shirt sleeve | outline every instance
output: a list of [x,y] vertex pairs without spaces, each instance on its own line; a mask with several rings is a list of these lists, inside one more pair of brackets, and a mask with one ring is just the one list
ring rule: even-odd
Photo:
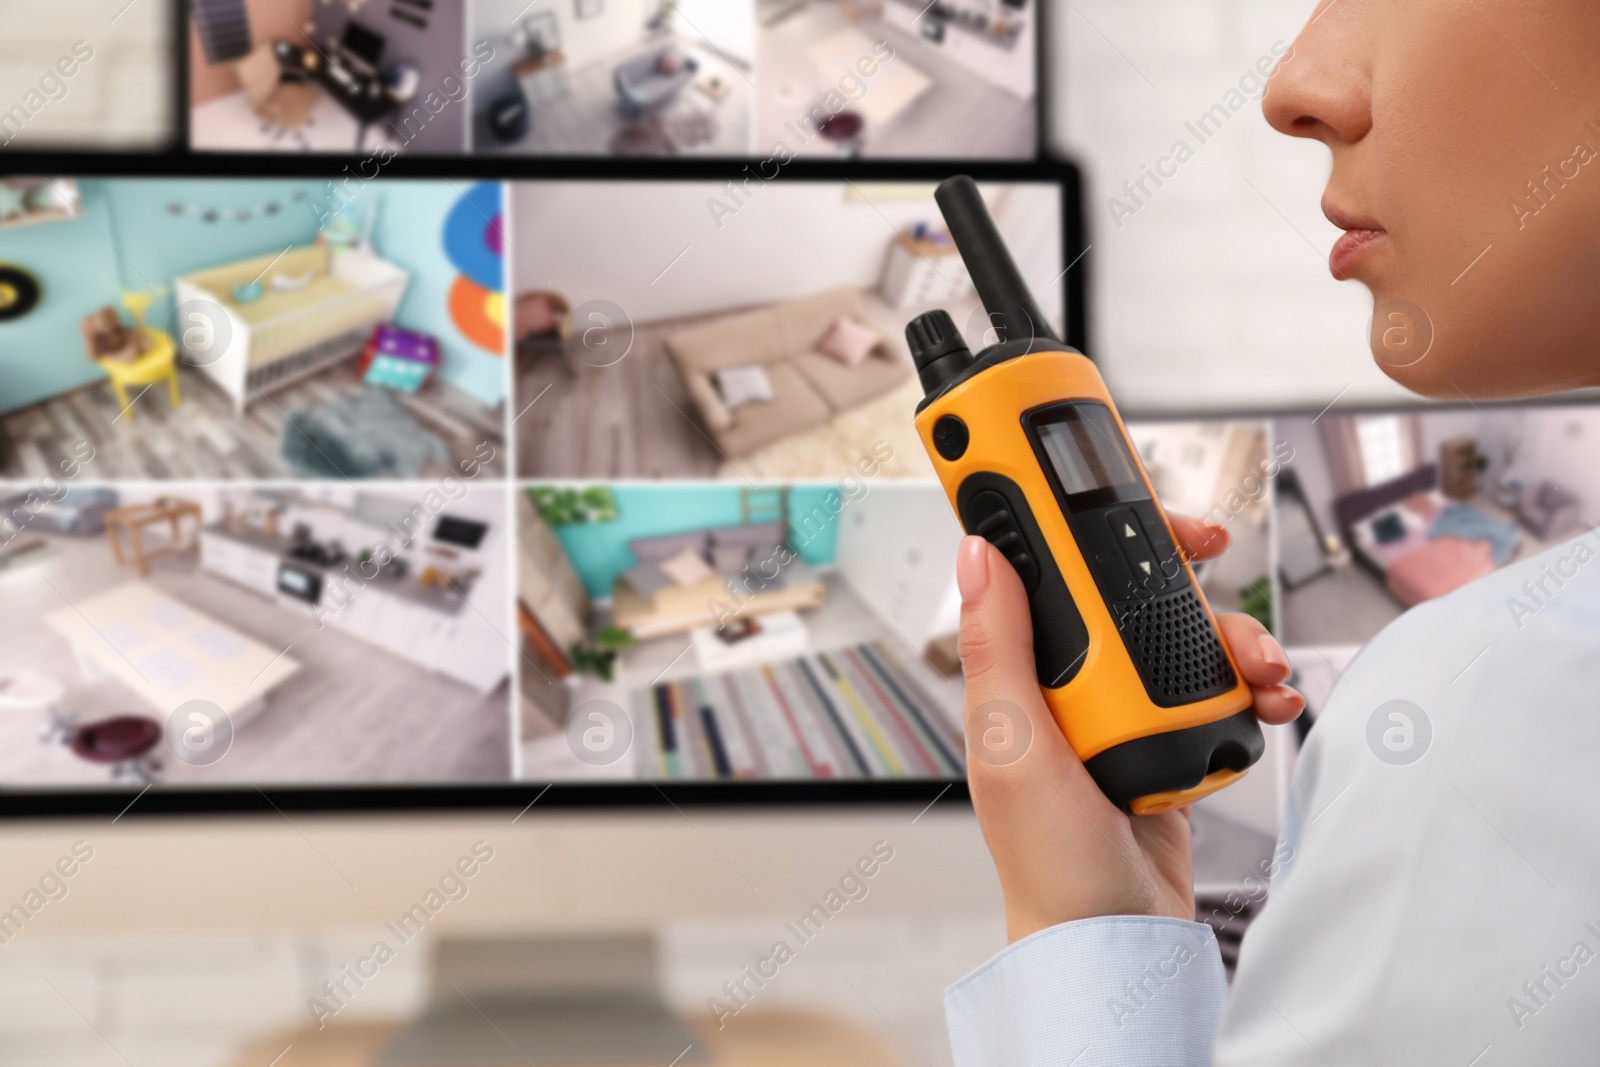
[[944,1008],[956,1067],[1177,1067],[1210,1067],[1212,1048],[1228,989],[1213,931],[1203,923],[1130,915],[1077,920],[1040,931],[1014,944],[946,991]]

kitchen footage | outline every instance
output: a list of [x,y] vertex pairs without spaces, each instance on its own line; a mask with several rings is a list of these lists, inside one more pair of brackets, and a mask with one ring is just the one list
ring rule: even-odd
[[0,521],[0,699],[0,786],[47,789],[171,785],[443,783],[510,779],[508,509],[506,489],[451,476],[433,483],[281,484],[89,485],[57,479],[12,491]]

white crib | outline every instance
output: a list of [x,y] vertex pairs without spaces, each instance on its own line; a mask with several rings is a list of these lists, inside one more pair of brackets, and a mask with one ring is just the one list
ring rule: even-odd
[[[409,273],[367,250],[332,253],[325,245],[315,244],[202,271],[176,279],[178,314],[175,334],[184,362],[204,372],[230,396],[237,414],[263,395],[356,354],[377,324],[392,320],[409,282]],[[237,300],[235,287],[258,281],[264,294],[252,301]],[[275,279],[302,283],[292,290],[278,287]]]

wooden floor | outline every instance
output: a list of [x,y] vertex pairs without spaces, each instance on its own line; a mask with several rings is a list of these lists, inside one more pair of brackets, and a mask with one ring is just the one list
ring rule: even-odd
[[[930,78],[933,85],[881,130],[869,131],[860,158],[1033,158],[1036,143],[1035,100],[1025,101],[989,82],[922,41],[876,19],[866,17],[855,27],[871,41],[885,40],[895,49],[895,60],[912,66]],[[795,136],[784,124],[798,121],[816,102],[803,92],[786,101],[781,85],[813,85],[816,75],[805,49],[848,26],[837,6],[812,4],[757,31],[757,68],[762,87],[757,115],[757,141],[763,155],[780,141],[800,152]],[[834,151],[818,139],[807,146],[808,153]]]
[[[569,73],[569,90],[564,97],[531,106],[531,129],[523,139],[507,145],[494,141],[481,121],[474,126],[474,152],[526,155],[610,155],[614,138],[631,121],[622,115],[613,78],[615,67],[638,53],[662,48],[664,41],[653,41],[597,59]],[[701,73],[716,72],[728,88],[721,100],[714,100],[692,84],[684,86],[660,112],[661,123],[669,132],[680,131],[674,145],[664,145],[660,154],[743,156],[751,154],[753,144],[754,76],[732,65],[702,41],[678,40],[676,44],[699,62]],[[710,137],[703,139],[683,137],[696,114],[711,116]]]
[[[171,758],[164,760],[163,780],[176,783],[271,782],[325,783],[502,780],[511,774],[511,738],[508,685],[486,696],[331,627],[317,630],[314,619],[202,570],[191,556],[153,559],[148,580],[171,597],[269,646],[288,647],[301,671],[270,693],[266,708],[240,726],[229,753],[211,767],[191,767]],[[88,720],[129,712],[154,716],[155,712],[113,680],[84,684],[66,641],[38,620],[48,612],[137,577],[112,561],[106,539],[44,535],[58,551],[44,561],[0,573],[0,670],[19,669],[49,674],[69,687],[63,706]],[[36,736],[44,718],[38,713],[10,713],[0,718],[0,783],[6,785],[109,781],[107,768],[83,762],[60,746],[42,744]]]
[[[68,469],[60,465],[81,455],[84,441],[93,447],[93,458],[78,476],[98,480],[232,479],[296,477],[296,473],[279,457],[278,442],[288,413],[300,407],[325,403],[364,389],[353,363],[343,363],[249,403],[242,417],[234,414],[231,399],[200,373],[180,367],[181,406],[172,409],[163,385],[138,394],[125,413],[108,383],[100,383],[0,416],[0,479],[38,479]],[[505,470],[502,411],[488,407],[435,380],[413,397],[395,394],[402,404],[462,459],[472,456],[479,443],[488,442],[500,458],[485,469],[498,476]],[[421,472],[428,477],[447,472],[442,470]]]
[[729,312],[719,312],[635,326],[633,345],[622,361],[603,367],[546,356],[518,375],[514,388],[513,433],[516,444],[518,477],[575,478],[714,478],[723,458],[698,428],[697,411],[682,379],[665,348],[664,338],[689,326],[725,316]]

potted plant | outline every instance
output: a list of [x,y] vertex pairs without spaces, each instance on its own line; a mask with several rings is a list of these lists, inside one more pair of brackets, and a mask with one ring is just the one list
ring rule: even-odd
[[606,625],[598,631],[592,644],[576,643],[571,647],[569,657],[574,671],[593,675],[608,683],[614,681],[615,664],[618,654],[636,645],[638,640],[629,630],[613,625]]

